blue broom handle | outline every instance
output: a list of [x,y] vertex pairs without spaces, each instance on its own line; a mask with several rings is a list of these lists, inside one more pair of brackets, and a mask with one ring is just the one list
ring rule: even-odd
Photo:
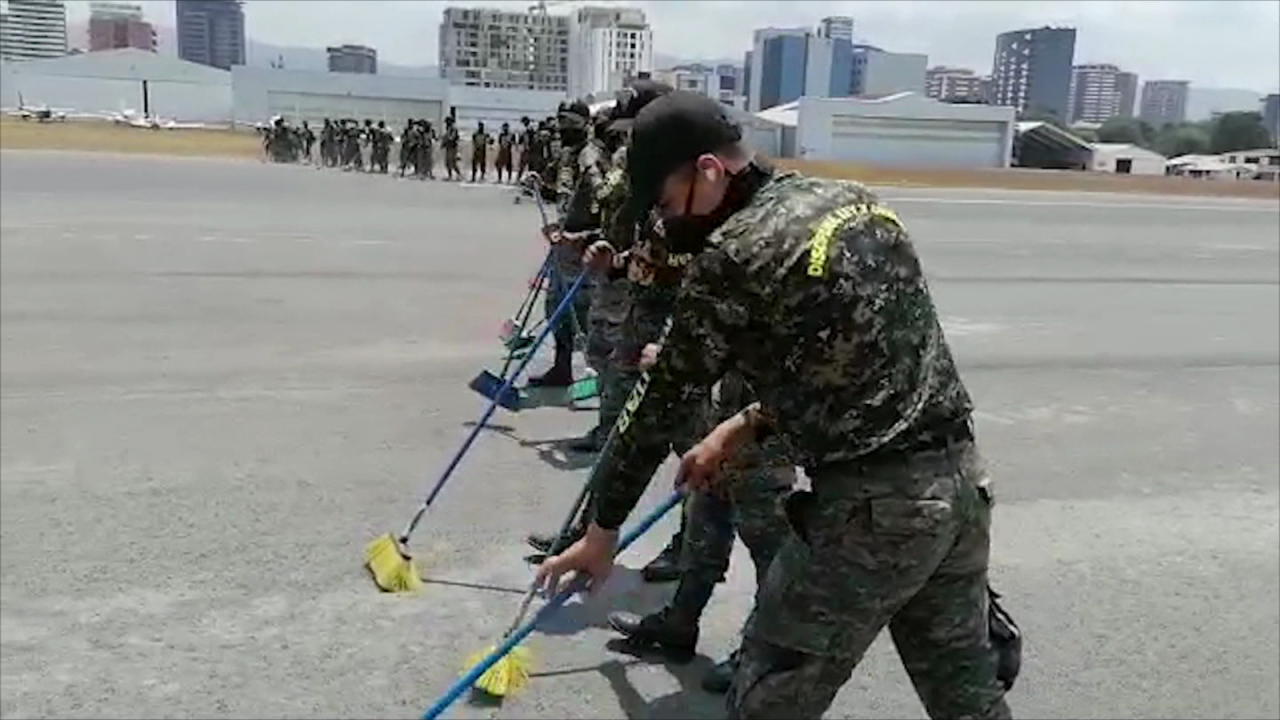
[[519,325],[523,325],[532,311],[544,279],[549,271],[549,267],[552,261],[552,252],[549,250],[535,278],[535,280],[518,310],[515,316]]
[[534,357],[536,350],[553,330],[559,318],[573,302],[575,296],[583,284],[587,276],[585,272],[579,275],[554,312],[528,353],[522,360],[519,366],[504,381],[500,389],[494,395],[486,409],[444,471],[423,503],[418,509],[399,538],[403,544],[409,537],[452,473],[495,411],[501,398],[509,391],[515,380],[524,370]]
[[[489,669],[508,654],[537,627],[540,621],[555,611],[573,595],[582,589],[585,578],[576,577],[569,587],[557,594],[542,607],[536,615],[508,637],[482,661],[464,675],[433,705],[423,714],[423,720],[435,720],[447,709]],[[620,540],[616,553],[621,553],[682,500],[682,491],[675,491],[665,501],[646,516]]]

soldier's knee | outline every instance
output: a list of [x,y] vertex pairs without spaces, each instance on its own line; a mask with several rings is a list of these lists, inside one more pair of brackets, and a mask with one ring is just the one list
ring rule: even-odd
[[726,699],[728,718],[746,720],[769,718],[818,718],[826,711],[843,681],[834,677],[832,660],[752,638],[746,638],[743,643],[738,668]]

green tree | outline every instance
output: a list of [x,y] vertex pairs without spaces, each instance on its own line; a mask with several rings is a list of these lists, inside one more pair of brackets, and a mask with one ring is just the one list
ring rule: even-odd
[[1210,147],[1210,134],[1202,128],[1192,123],[1180,126],[1166,125],[1157,136],[1154,149],[1161,154],[1170,158],[1188,154],[1202,154],[1208,152]]
[[1152,132],[1150,126],[1140,121],[1128,118],[1111,118],[1100,126],[1096,134],[1099,142],[1110,143],[1125,143],[1147,147],[1150,143]]
[[1269,147],[1271,143],[1270,135],[1263,123],[1261,114],[1257,112],[1228,112],[1219,116],[1214,124],[1210,139],[1210,148],[1213,153],[1221,153],[1249,149]]

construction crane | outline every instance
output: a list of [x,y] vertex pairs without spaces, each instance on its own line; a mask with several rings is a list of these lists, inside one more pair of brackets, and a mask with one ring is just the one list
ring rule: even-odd
[[528,11],[532,13],[537,13],[543,15],[547,15],[548,8],[560,5],[567,4],[573,0],[538,0],[537,4],[529,7]]

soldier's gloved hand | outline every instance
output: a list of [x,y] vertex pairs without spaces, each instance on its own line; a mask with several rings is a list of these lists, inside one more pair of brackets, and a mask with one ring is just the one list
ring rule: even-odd
[[638,362],[638,368],[642,371],[647,371],[655,365],[662,347],[660,344],[652,343],[647,343],[641,350]]
[[612,266],[612,261],[614,253],[614,249],[608,241],[598,240],[589,245],[584,252],[582,259],[584,266],[595,272],[607,272]]
[[743,413],[738,413],[720,424],[682,457],[676,484],[687,488],[694,492],[704,492],[712,490],[720,479],[725,465],[737,454],[738,450],[754,436],[754,429]]

